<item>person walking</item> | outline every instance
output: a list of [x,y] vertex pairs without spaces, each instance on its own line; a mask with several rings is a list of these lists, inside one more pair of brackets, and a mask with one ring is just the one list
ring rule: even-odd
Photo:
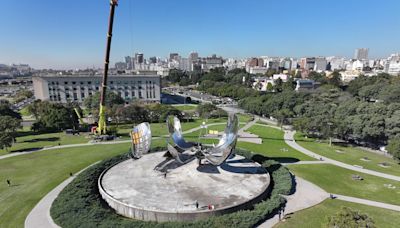
[[282,213],[281,215],[282,212],[280,208],[278,211],[279,221],[281,221],[281,217]]
[[11,187],[11,181],[8,179],[6,180],[8,187]]

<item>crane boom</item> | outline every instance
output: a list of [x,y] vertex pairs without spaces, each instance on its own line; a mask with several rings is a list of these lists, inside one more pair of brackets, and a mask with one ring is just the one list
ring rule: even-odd
[[102,82],[100,102],[99,119],[97,130],[97,134],[101,135],[102,134],[106,134],[106,125],[105,106],[107,83],[109,65],[109,61],[111,45],[112,35],[114,16],[115,7],[117,6],[118,2],[118,0],[110,0],[110,9],[109,20],[107,38],[106,51],[105,55],[104,70]]

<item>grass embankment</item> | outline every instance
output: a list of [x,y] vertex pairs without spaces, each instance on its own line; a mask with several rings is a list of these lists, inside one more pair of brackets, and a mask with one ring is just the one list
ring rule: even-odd
[[[300,133],[296,133],[295,138],[296,142],[300,145],[307,149],[326,157],[352,165],[358,165],[368,169],[384,173],[400,176],[400,164],[396,163],[393,159],[386,157],[382,155],[367,151],[350,145],[346,147],[347,146],[334,145],[330,146],[326,141],[318,142],[314,139],[307,138],[303,137]],[[389,165],[388,167],[383,167],[378,164],[385,163]]]
[[397,227],[400,223],[400,212],[359,204],[337,200],[332,200],[328,199],[319,204],[310,208],[296,212],[292,215],[288,215],[284,222],[281,222],[273,227],[280,228],[298,228],[319,227],[323,227],[327,224],[328,220],[328,216],[334,215],[340,210],[342,206],[348,207],[366,214],[374,220],[376,227],[384,228],[388,228]]
[[292,148],[286,144],[283,137],[284,133],[283,131],[273,128],[266,126],[254,125],[248,129],[248,132],[258,135],[262,140],[262,144],[257,144],[246,142],[238,142],[237,147],[246,149],[266,156],[272,159],[282,162],[293,162],[301,160],[316,160]]
[[[124,144],[106,145],[99,145],[71,148],[60,149],[44,151],[34,153],[0,160],[0,227],[23,227],[26,216],[39,201],[44,196],[63,181],[68,178],[70,172],[75,173],[95,162],[128,152],[130,143],[122,143]],[[153,140],[152,147],[163,146],[162,140]],[[5,181],[6,179],[10,179],[13,187],[8,187]]]
[[[326,191],[331,193],[355,197],[392,204],[400,205],[400,182],[391,180],[353,171],[329,164],[315,164],[313,165],[289,165],[288,168],[297,176],[299,176],[317,185]],[[353,180],[351,175],[360,175],[364,180]],[[384,185],[390,184],[396,187],[395,189],[390,189]]]

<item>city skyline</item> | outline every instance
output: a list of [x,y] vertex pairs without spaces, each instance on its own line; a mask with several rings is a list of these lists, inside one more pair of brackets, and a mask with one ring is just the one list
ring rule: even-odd
[[[370,59],[383,58],[400,51],[400,46],[396,39],[400,36],[400,31],[394,29],[400,17],[396,12],[400,3],[391,0],[377,6],[374,1],[353,2],[337,1],[333,4],[322,2],[308,1],[298,6],[295,1],[277,2],[254,1],[251,5],[246,1],[204,1],[200,3],[177,1],[168,3],[160,1],[152,2],[120,1],[116,15],[111,57],[112,62],[118,62],[125,56],[140,52],[144,53],[146,58],[151,56],[166,57],[172,52],[176,52],[186,57],[192,51],[198,52],[200,56],[208,56],[214,54],[228,58],[243,58],[255,56],[288,56],[293,57],[316,56],[340,56],[351,58],[356,48],[369,48]],[[53,68],[60,69],[102,67],[104,54],[108,5],[106,0],[102,3],[91,1],[86,1],[79,4],[69,1],[49,2],[40,5],[26,0],[15,2],[7,2],[2,4],[7,10],[0,17],[5,22],[6,33],[0,39],[0,63],[27,63],[36,68]]]

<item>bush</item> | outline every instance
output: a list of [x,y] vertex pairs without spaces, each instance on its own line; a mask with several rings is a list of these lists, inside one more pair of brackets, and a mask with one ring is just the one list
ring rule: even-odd
[[340,227],[357,228],[362,227],[369,228],[373,228],[375,227],[374,222],[367,214],[363,214],[358,211],[353,210],[350,208],[346,207],[342,207],[340,211],[336,213],[336,215],[329,217],[328,218],[328,222],[327,227],[331,227],[333,228]]
[[[116,214],[101,197],[98,191],[97,181],[103,170],[111,166],[128,158],[128,155],[121,155],[104,161],[89,168],[83,172],[77,177],[62,191],[54,202],[51,208],[51,216],[57,224],[65,228],[72,227],[172,227],[252,227],[256,226],[272,216],[285,204],[286,200],[280,196],[282,190],[277,191],[273,190],[269,198],[255,205],[252,210],[245,210],[219,216],[213,216],[206,219],[192,222],[166,222],[160,223],[129,219]],[[282,178],[283,182],[289,178],[283,176],[285,172],[281,171],[276,175],[272,173],[273,182],[273,187],[282,185],[280,179],[273,179],[276,177]],[[252,153],[244,150],[237,150],[237,153],[248,158],[255,156]],[[164,148],[154,148],[152,151],[163,149]],[[279,189],[284,189],[280,186]]]

